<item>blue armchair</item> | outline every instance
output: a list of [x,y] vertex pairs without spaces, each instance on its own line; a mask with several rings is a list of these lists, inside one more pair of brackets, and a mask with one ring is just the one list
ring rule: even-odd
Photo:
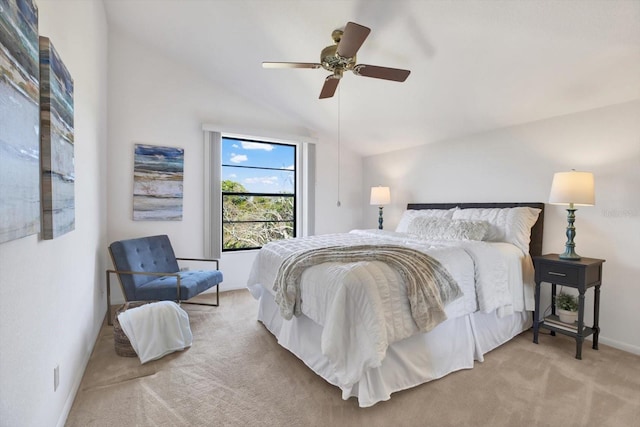
[[[109,251],[115,270],[106,270],[107,285],[108,325],[112,324],[111,314],[110,283],[111,274],[117,274],[124,297],[128,301],[149,301],[170,300],[178,302],[215,306],[219,306],[219,284],[223,281],[223,276],[219,269],[219,261],[215,259],[185,258],[177,258],[167,235],[158,235],[113,242],[109,247]],[[215,270],[180,271],[178,260],[191,261],[209,261],[215,263]],[[214,286],[216,287],[216,304],[185,301]]]

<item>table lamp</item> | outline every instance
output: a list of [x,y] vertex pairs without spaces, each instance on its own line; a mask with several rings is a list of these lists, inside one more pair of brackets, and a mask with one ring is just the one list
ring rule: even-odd
[[378,229],[383,229],[383,206],[390,203],[390,191],[389,187],[378,186],[371,188],[370,200],[370,204],[379,206],[379,210]]
[[581,258],[575,251],[575,246],[574,239],[576,234],[574,225],[575,217],[575,206],[594,206],[595,200],[594,175],[590,172],[580,172],[573,170],[569,172],[559,172],[554,174],[549,200],[549,204],[568,205],[567,212],[567,217],[568,225],[566,231],[567,241],[565,247],[565,252],[559,255],[559,258],[569,260],[580,260]]

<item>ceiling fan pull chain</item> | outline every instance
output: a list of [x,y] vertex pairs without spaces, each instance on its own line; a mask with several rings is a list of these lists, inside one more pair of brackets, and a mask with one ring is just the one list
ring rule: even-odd
[[337,193],[338,193],[337,207],[341,206],[340,196],[341,178],[341,145],[340,122],[340,89],[338,88],[338,118],[337,134],[338,140],[338,169],[338,189]]

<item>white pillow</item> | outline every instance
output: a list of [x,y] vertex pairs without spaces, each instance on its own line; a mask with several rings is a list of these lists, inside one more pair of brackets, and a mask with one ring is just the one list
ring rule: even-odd
[[400,232],[406,233],[410,222],[417,217],[428,217],[445,218],[452,219],[453,211],[458,208],[453,208],[451,209],[433,209],[411,210],[406,210],[404,211],[398,224],[395,231]]
[[517,246],[525,253],[529,253],[529,246],[531,234],[531,229],[535,223],[541,210],[537,208],[525,207],[516,207],[512,208],[473,208],[456,210],[453,214],[453,219],[477,220],[489,222],[489,229],[484,240],[511,243]]
[[477,221],[441,218],[433,217],[423,217],[425,216],[412,219],[409,225],[407,232],[427,240],[482,240],[488,231],[489,225],[486,221]]

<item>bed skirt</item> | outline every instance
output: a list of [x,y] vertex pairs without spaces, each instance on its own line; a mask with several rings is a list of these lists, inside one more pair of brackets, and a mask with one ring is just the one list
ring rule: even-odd
[[[390,345],[381,366],[367,370],[360,381],[352,386],[342,388],[342,398],[346,400],[356,396],[360,407],[369,407],[381,401],[389,400],[392,393],[410,388],[442,377],[454,371],[473,368],[474,360],[483,361],[485,354],[531,327],[531,312],[520,312],[500,318],[494,313],[486,314],[478,312],[447,320],[428,333],[418,334]],[[271,293],[257,286],[250,288],[252,295],[259,300],[258,318],[277,339],[278,343],[295,355],[317,374],[331,384],[339,386],[329,361],[322,353],[320,347],[322,327],[304,315],[295,317],[288,321],[283,319]]]

